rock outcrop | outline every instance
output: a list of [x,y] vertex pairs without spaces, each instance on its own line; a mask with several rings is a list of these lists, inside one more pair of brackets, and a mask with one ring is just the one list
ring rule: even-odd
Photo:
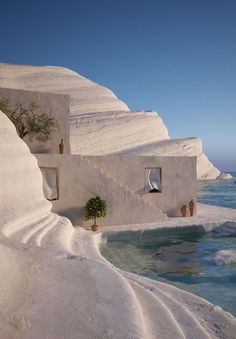
[[169,140],[168,130],[159,115],[153,111],[144,112],[146,111],[131,112],[126,104],[118,99],[112,91],[90,80],[67,68],[50,66],[30,66],[22,65],[0,64],[0,87],[52,93],[59,94],[70,94],[70,143],[71,153],[86,155],[123,154],[151,155],[198,156],[197,167],[198,179],[214,179],[220,176],[220,171],[211,163],[203,152],[202,143],[199,138],[192,138],[176,140]]
[[232,338],[236,328],[236,318],[201,298],[172,286],[119,270],[102,257],[98,250],[97,238],[89,232],[79,228],[73,228],[68,220],[50,212],[51,204],[43,198],[42,179],[36,160],[25,144],[17,135],[13,125],[0,110],[0,254],[1,258],[0,273],[1,278],[0,285],[0,338],[76,338],[80,339],[99,338],[155,338],[159,337],[174,338]]
[[[52,236],[58,239],[57,246],[68,250],[69,238],[73,231],[73,227],[68,219],[61,217],[51,212],[51,203],[44,198],[42,186],[42,175],[36,159],[31,153],[27,145],[18,137],[14,126],[6,116],[0,111],[0,184],[0,234],[23,243],[29,243],[33,245],[45,245]],[[66,235],[62,232],[65,227]]]
[[200,138],[184,138],[182,139],[175,139],[165,140],[159,141],[155,143],[149,143],[130,148],[117,153],[127,155],[158,155],[163,156],[167,155],[172,156],[197,156],[197,175],[198,179],[215,179],[220,175],[220,171],[209,161],[203,150],[202,142]]
[[0,87],[43,92],[47,93],[64,94],[69,94],[71,101],[71,116],[81,114],[85,114],[97,112],[116,111],[129,111],[128,106],[117,98],[112,91],[78,74],[78,73],[66,68],[53,66],[32,66],[24,65],[0,64]]
[[142,111],[136,112],[124,112],[119,111],[115,112],[101,112],[90,115],[78,115],[71,118],[71,152],[86,155],[96,155],[113,154],[120,151],[123,151],[130,147],[135,147],[142,146],[146,141],[153,142],[169,138],[167,129],[161,119],[156,112],[146,112]]
[[[22,140],[17,137],[14,126],[4,114],[0,110],[0,159],[1,167],[0,171],[1,175],[0,188],[1,195],[0,222],[0,229],[4,228],[7,233],[14,230],[15,225],[17,224],[17,226],[38,221],[46,217],[49,213],[52,205],[44,198],[42,190],[42,176],[37,164],[37,160],[31,155],[27,146]],[[19,199],[19,196],[23,196],[23,199]]]
[[231,249],[223,250],[218,251],[215,255],[214,257],[214,261],[215,261],[217,265],[225,265],[232,264],[236,263],[236,249],[234,248]]

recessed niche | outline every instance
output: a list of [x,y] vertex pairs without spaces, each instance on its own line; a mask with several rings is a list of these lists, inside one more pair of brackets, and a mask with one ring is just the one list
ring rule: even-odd
[[154,168],[145,168],[145,192],[148,193],[158,193],[162,192],[162,169],[160,168],[156,168],[152,167]]
[[43,179],[43,190],[45,198],[50,201],[58,200],[59,198],[59,172],[58,168],[48,167],[40,167],[42,173]]

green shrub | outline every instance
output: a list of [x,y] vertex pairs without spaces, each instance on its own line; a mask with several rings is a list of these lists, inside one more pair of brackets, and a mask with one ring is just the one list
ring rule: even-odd
[[94,197],[96,198],[91,198],[87,203],[85,207],[85,220],[88,220],[93,219],[94,221],[94,225],[96,225],[96,219],[101,217],[105,217],[107,213],[107,204],[105,200],[103,200],[98,196]]
[[40,106],[33,102],[30,103],[28,107],[19,102],[13,107],[9,98],[0,98],[0,110],[8,116],[8,117],[13,123],[20,138],[23,139],[25,136],[29,136],[31,140],[35,139],[41,142],[45,142],[51,139],[52,133],[56,130],[58,126],[56,118],[51,116],[52,115],[40,111]]

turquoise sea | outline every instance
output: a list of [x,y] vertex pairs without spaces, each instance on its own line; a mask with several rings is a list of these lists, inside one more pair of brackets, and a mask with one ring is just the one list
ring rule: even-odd
[[236,172],[232,172],[230,173],[233,177],[232,179],[224,180],[201,181],[198,184],[198,200],[203,203],[208,204],[226,207],[232,208],[236,208]]
[[[121,232],[108,236],[106,244],[101,247],[102,255],[119,268],[156,280],[167,282],[204,298],[230,312],[236,316],[236,263],[224,264],[217,262],[216,255],[220,250],[236,249],[236,232],[225,233],[220,231],[207,233],[201,232],[195,228],[189,227],[185,229],[164,229],[141,232]],[[225,207],[236,208],[236,173],[232,173],[233,177],[232,179],[221,181],[200,182],[198,189],[198,200],[203,203],[217,205]]]

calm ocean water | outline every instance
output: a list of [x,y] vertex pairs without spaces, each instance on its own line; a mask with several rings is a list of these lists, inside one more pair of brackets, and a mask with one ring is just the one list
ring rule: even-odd
[[[104,256],[112,263],[119,268],[156,280],[164,281],[196,294],[204,298],[230,312],[236,316],[236,263],[226,264],[218,264],[215,259],[217,253],[221,250],[236,249],[236,234],[227,235],[213,232],[205,234],[195,230],[195,232],[191,227],[180,230],[172,229],[166,229],[142,232],[123,232],[115,233],[107,238],[107,242],[102,246],[101,251]],[[203,203],[232,208],[236,208],[236,173],[234,171],[232,179],[221,181],[200,182],[198,186],[198,200]]]
[[234,178],[227,180],[215,180],[204,182],[199,182],[198,185],[198,201],[207,204],[215,205],[219,206],[232,208],[236,208],[236,172],[231,172],[232,177]]
[[112,264],[124,270],[159,281],[166,282],[202,297],[230,312],[236,316],[236,263],[226,264],[218,264],[215,258],[217,254],[221,250],[236,249],[236,235],[228,235],[211,232],[212,233],[205,233],[189,228],[184,229],[166,229],[141,232],[120,232],[109,236],[106,243],[101,248],[102,255],[108,259]]

